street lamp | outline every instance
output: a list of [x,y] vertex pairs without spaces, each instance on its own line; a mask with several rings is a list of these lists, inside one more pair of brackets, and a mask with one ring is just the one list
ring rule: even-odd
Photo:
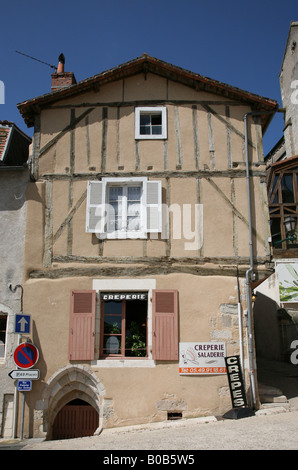
[[295,231],[296,223],[296,218],[291,216],[286,216],[284,222],[286,233],[286,234],[290,233],[290,234],[294,232]]

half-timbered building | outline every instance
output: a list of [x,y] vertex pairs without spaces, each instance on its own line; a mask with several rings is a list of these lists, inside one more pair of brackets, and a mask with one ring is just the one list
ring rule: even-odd
[[[186,70],[144,54],[138,58],[77,83],[73,73],[64,71],[64,58],[60,57],[57,73],[52,75],[52,87],[48,94],[20,103],[18,107],[27,125],[35,128],[30,166],[33,179],[27,189],[27,222],[25,252],[24,311],[32,315],[31,341],[38,347],[40,378],[34,382],[32,392],[26,395],[26,432],[51,438],[92,434],[101,428],[223,413],[232,407],[223,356],[237,354],[242,358],[247,391],[255,406],[257,391],[249,384],[254,369],[250,324],[243,312],[250,308],[250,280],[265,277],[270,256],[268,212],[262,137],[277,106],[276,102]],[[69,415],[77,423],[66,428]]]

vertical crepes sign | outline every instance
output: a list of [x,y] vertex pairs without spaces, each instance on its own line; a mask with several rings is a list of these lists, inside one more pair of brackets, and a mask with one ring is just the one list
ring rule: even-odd
[[227,370],[227,374],[229,383],[230,392],[232,403],[233,408],[237,408],[247,406],[247,402],[244,384],[239,356],[228,356],[230,357],[225,357],[225,361]]

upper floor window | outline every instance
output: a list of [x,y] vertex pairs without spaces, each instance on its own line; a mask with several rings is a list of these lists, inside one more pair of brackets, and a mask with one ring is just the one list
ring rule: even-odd
[[269,207],[271,230],[272,242],[274,249],[287,249],[298,248],[298,227],[297,223],[298,213],[298,166],[292,159],[273,165],[269,181]]
[[165,107],[137,107],[135,110],[135,139],[167,139],[167,116]]
[[130,178],[104,178],[100,181],[89,181],[87,188],[87,206],[86,231],[90,233],[97,233],[100,238],[146,238],[148,233],[158,233],[162,231],[161,222],[162,207],[161,194],[161,181],[150,181],[145,177],[134,177]]

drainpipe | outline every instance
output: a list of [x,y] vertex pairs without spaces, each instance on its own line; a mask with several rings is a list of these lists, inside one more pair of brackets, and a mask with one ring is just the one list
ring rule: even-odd
[[247,304],[248,326],[248,341],[249,363],[249,375],[251,388],[252,402],[254,408],[256,403],[255,386],[254,363],[253,350],[253,343],[252,320],[252,310],[251,295],[250,282],[253,271],[253,251],[252,228],[251,196],[250,185],[250,172],[249,165],[248,142],[248,129],[247,120],[248,116],[253,114],[252,112],[244,115],[245,135],[245,145],[246,167],[246,177],[248,200],[249,233],[249,248],[250,268],[246,272],[246,290]]
[[[14,401],[13,422],[13,438],[16,438],[17,436],[18,414],[18,390],[16,385],[15,383],[14,392]],[[14,293],[16,292],[17,288],[21,288],[21,314],[23,311],[23,287],[19,284],[17,285],[13,288],[11,284],[9,286],[10,291]],[[22,335],[18,334],[17,339],[17,344],[19,345],[21,341],[21,336]]]
[[273,111],[255,111],[249,112],[244,115],[245,135],[245,146],[246,168],[246,176],[248,199],[249,232],[249,250],[250,266],[246,273],[246,287],[247,305],[248,327],[248,340],[249,362],[249,373],[251,389],[252,404],[255,409],[256,401],[256,387],[255,376],[254,357],[253,334],[252,308],[251,293],[250,283],[252,278],[254,263],[253,265],[253,247],[252,224],[251,198],[250,183],[249,155],[248,148],[248,124],[247,120],[248,116],[268,114],[274,114],[277,112],[284,112],[283,108],[277,109]]

